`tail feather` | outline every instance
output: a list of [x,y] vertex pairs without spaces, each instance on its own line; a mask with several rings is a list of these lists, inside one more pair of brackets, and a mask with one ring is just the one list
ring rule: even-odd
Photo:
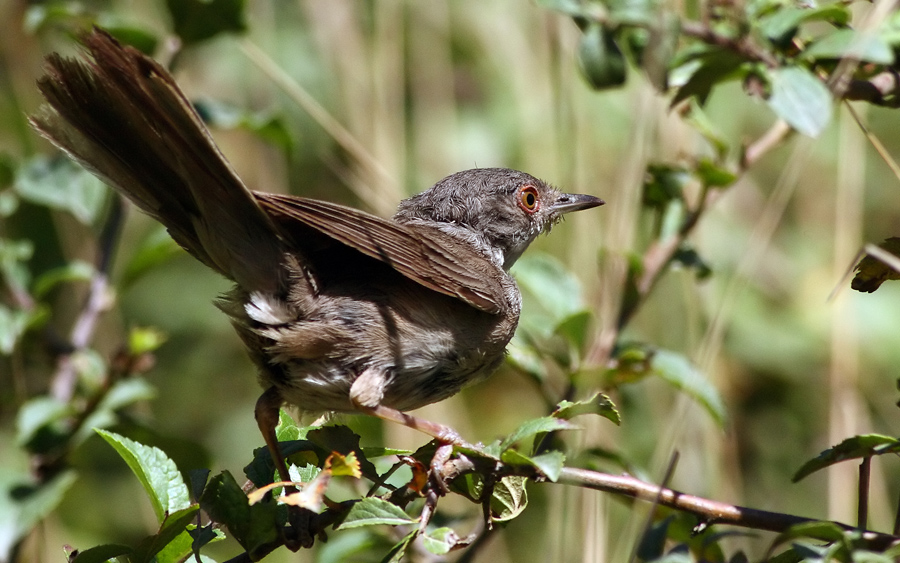
[[103,31],[97,29],[83,40],[93,60],[90,64],[52,54],[47,60],[47,74],[37,82],[48,103],[30,121],[40,133],[167,227],[174,239],[200,261],[232,279],[247,290],[277,292],[283,249],[272,223],[218,149],[196,112],[166,70],[134,49],[123,46]]

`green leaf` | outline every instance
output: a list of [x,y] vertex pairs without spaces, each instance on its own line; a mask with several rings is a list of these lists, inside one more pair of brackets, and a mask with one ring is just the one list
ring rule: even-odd
[[146,55],[152,56],[156,52],[159,42],[159,38],[153,33],[145,29],[122,22],[115,18],[107,17],[103,18],[98,22],[102,28],[108,32],[121,43],[134,47]]
[[96,218],[103,207],[108,190],[103,183],[85,170],[68,159],[61,158],[52,160],[41,155],[30,160],[21,168],[14,184],[15,189],[22,198],[31,202],[72,213],[82,224],[91,224]]
[[613,401],[605,394],[598,392],[589,398],[581,401],[572,402],[564,400],[559,403],[551,416],[562,419],[569,420],[576,416],[587,414],[595,414],[606,418],[618,425],[621,421],[620,415]]
[[0,354],[7,355],[11,354],[19,340],[26,331],[30,323],[31,316],[28,312],[12,310],[0,304]]
[[671,103],[670,107],[690,98],[696,98],[698,104],[702,106],[710,95],[713,87],[722,82],[739,78],[746,74],[746,70],[742,68],[747,61],[741,56],[728,50],[721,49],[700,54],[685,62],[683,66],[672,70],[673,75],[692,69],[690,76],[677,91]]
[[829,5],[817,8],[780,7],[774,12],[759,19],[757,24],[761,32],[774,41],[779,42],[785,41],[793,35],[801,23],[816,20],[825,20],[841,25],[847,24],[851,18],[848,8],[838,3],[834,3]]
[[77,281],[90,281],[96,270],[92,265],[86,262],[76,260],[64,266],[49,270],[40,276],[35,280],[33,292],[34,296],[39,299],[45,297],[49,291],[61,283]]
[[568,359],[567,365],[576,365],[585,352],[588,341],[590,323],[593,319],[593,314],[589,311],[581,311],[564,318],[554,329],[554,334],[563,338],[569,346],[571,358]]
[[32,257],[34,248],[33,243],[28,240],[12,240],[0,238],[0,275],[6,278],[6,283],[14,289],[24,291],[29,286],[30,274],[25,263]]
[[522,291],[524,304],[519,327],[543,337],[549,337],[556,326],[566,318],[587,309],[583,301],[581,285],[578,278],[557,259],[549,255],[538,253],[527,254],[517,261],[511,271]]
[[200,506],[214,522],[224,524],[235,539],[251,556],[261,547],[278,540],[280,527],[279,506],[272,502],[261,502],[250,505],[246,495],[230,473],[226,471],[215,476],[210,480],[200,499]]
[[157,448],[144,445],[114,433],[98,429],[97,431],[119,454],[138,478],[150,498],[155,513],[159,522],[163,522],[168,515],[187,508],[191,506],[188,490],[174,462],[163,452]]
[[540,433],[576,428],[578,427],[562,419],[548,416],[540,418],[529,420],[522,424],[513,432],[504,438],[500,445],[501,451],[507,449],[516,443]]
[[658,21],[649,28],[649,38],[648,43],[642,54],[642,66],[650,81],[659,92],[664,93],[669,89],[669,72],[681,32],[680,19],[673,13],[664,11],[658,14]]
[[627,68],[624,56],[613,38],[611,33],[600,24],[596,23],[591,23],[583,34],[579,45],[578,56],[581,69],[590,86],[599,90],[619,86],[625,83],[627,76]]
[[374,458],[388,456],[409,455],[415,452],[413,450],[393,448],[374,446],[376,447],[363,447],[362,450],[364,454],[367,458]]
[[894,63],[895,56],[893,51],[889,45],[879,37],[851,29],[839,29],[823,37],[814,43],[810,47],[803,51],[803,56],[813,60],[846,58],[878,64],[890,65]]
[[495,522],[503,522],[511,520],[515,518],[521,514],[527,506],[528,502],[527,493],[525,486],[527,478],[518,476],[504,476],[499,482],[495,484],[491,501],[491,519]]
[[160,225],[151,232],[141,243],[137,250],[131,257],[124,269],[121,285],[125,287],[130,285],[156,266],[163,263],[176,255],[182,255],[184,251],[171,237],[165,228]]
[[402,561],[406,551],[418,534],[417,529],[407,535],[391,548],[387,555],[381,560],[381,563],[399,563]]
[[636,552],[637,558],[642,561],[658,561],[663,555],[668,535],[669,526],[675,518],[671,515],[661,520],[652,524],[641,537]]
[[86,549],[79,552],[72,563],[108,563],[109,560],[119,557],[129,557],[135,552],[132,548],[126,545],[114,544],[105,544]]
[[64,443],[68,439],[69,425],[68,417],[73,414],[72,407],[50,396],[40,396],[26,402],[18,411],[16,422],[17,430],[15,443],[33,453],[45,453]]
[[166,0],[166,5],[172,20],[174,30],[186,46],[209,39],[219,34],[232,32],[241,33],[246,30],[246,26],[243,0]]
[[166,515],[157,533],[143,540],[135,551],[135,555],[132,563],[151,563],[157,555],[177,540],[177,548],[173,550],[182,553],[172,553],[170,548],[169,555],[180,559],[191,552],[191,539],[186,530],[187,526],[193,522],[199,509],[199,505],[193,505]]
[[536,468],[552,482],[556,482],[564,466],[565,456],[561,451],[551,451],[535,456],[527,456],[515,450],[510,449],[503,452],[501,459],[505,464],[516,466],[531,466]]
[[444,555],[456,548],[462,546],[467,545],[469,542],[465,540],[461,540],[458,535],[453,529],[446,527],[443,527],[428,531],[422,536],[423,546],[430,552],[437,555]]
[[736,174],[706,158],[701,158],[695,169],[696,174],[703,184],[709,187],[727,187],[733,184],[739,178]]
[[867,434],[850,437],[839,444],[820,453],[817,457],[807,461],[791,480],[797,482],[813,472],[843,461],[890,453],[900,452],[900,440],[894,437],[877,434]]
[[341,530],[374,525],[396,525],[415,524],[418,520],[407,515],[401,508],[382,499],[375,497],[367,497],[353,505],[347,515],[337,528]]
[[0,541],[0,557],[6,557],[10,549],[30,533],[38,523],[56,509],[67,491],[77,479],[76,471],[69,470],[64,471],[46,482],[38,484],[32,482],[29,477],[17,473],[0,466]]
[[767,101],[771,109],[782,119],[799,132],[810,137],[817,137],[831,121],[833,102],[831,94],[823,82],[803,67],[787,67],[768,71],[768,77],[773,91]]
[[167,337],[165,333],[153,327],[134,327],[129,331],[128,340],[128,349],[129,353],[136,356],[153,352],[155,351],[166,341]]
[[665,381],[686,393],[701,404],[719,425],[724,425],[726,416],[726,408],[717,390],[707,378],[684,356],[667,350],[656,350],[652,355],[650,360],[653,371]]

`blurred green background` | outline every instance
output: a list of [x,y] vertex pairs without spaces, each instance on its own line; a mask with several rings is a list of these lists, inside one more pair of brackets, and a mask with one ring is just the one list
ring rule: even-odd
[[[179,53],[173,68],[177,80],[208,114],[223,151],[250,187],[343,202],[387,217],[399,200],[462,168],[501,166],[522,169],[565,189],[604,197],[607,206],[571,217],[533,245],[528,255],[551,254],[576,275],[600,333],[619,299],[622,267],[630,253],[643,252],[653,221],[641,208],[641,187],[647,162],[678,162],[709,151],[705,141],[675,113],[639,72],[631,72],[625,87],[598,93],[587,86],[574,59],[580,33],[570,19],[526,0],[400,1],[298,0],[249,3],[245,36],[220,36]],[[590,420],[574,438],[579,447],[601,446],[618,451],[650,480],[659,481],[673,449],[681,455],[671,486],[689,493],[768,510],[854,522],[856,506],[855,465],[846,463],[792,485],[789,478],[806,460],[848,436],[866,432],[897,433],[900,286],[889,282],[874,295],[851,292],[845,276],[862,244],[897,235],[900,219],[898,182],[842,107],[820,139],[792,136],[750,169],[706,214],[690,241],[714,273],[706,281],[677,268],[664,278],[624,335],[683,353],[696,362],[727,404],[727,421],[722,428],[696,402],[655,377],[622,386],[612,395],[623,413],[622,427]],[[210,302],[229,285],[182,252],[133,283],[118,287],[116,306],[103,317],[93,345],[104,355],[116,350],[131,326],[156,326],[169,336],[148,376],[158,397],[133,410],[134,420],[153,429],[157,442],[185,470],[201,466],[238,473],[261,442],[252,412],[259,390],[252,367],[225,317]],[[531,506],[480,554],[480,561],[626,561],[645,510],[600,493],[547,485],[531,487]],[[106,542],[135,542],[156,526],[140,486],[111,449],[95,436],[71,460],[81,476],[58,509],[29,540],[23,560],[60,561],[62,544],[84,547]],[[54,50],[75,53],[73,40],[50,21],[37,33],[25,29],[38,4],[0,0],[0,153],[17,164],[52,149],[28,129],[24,116],[41,104],[35,84],[43,56]],[[489,380],[420,413],[456,428],[469,440],[490,441],[547,409],[533,382],[508,366]],[[11,357],[0,357],[0,464],[4,470],[27,470],[29,460],[15,444],[15,412],[28,397],[45,392],[52,370],[33,341]],[[24,207],[2,231],[35,240],[34,272],[78,258],[89,261],[99,232],[57,212]],[[776,119],[769,109],[733,83],[714,91],[706,113],[737,159],[742,145],[757,139]],[[170,24],[162,1],[45,4],[102,13],[108,22],[139,27],[165,37]],[[896,459],[879,458],[874,462],[870,527],[889,531],[900,492]],[[131,258],[161,228],[131,208],[115,262],[114,281],[120,281]],[[414,448],[426,441],[416,433],[351,416],[347,421],[370,442]],[[893,156],[900,154],[900,116],[894,110],[859,108],[865,120]],[[67,333],[87,288],[77,284],[55,293],[52,324]],[[265,57],[320,106],[328,120],[317,119],[261,69]],[[758,538],[735,538],[733,543],[759,555],[769,543]],[[267,561],[313,561],[315,553],[294,555],[282,550]],[[234,543],[210,549],[220,560],[235,552]],[[540,291],[526,296],[526,310],[540,308]],[[449,503],[441,506],[453,514],[474,509]],[[158,58],[175,51],[163,40]]]

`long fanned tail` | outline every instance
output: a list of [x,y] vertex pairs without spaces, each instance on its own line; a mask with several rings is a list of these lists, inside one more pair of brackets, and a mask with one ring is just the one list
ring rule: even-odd
[[48,103],[30,121],[40,133],[168,228],[174,239],[200,261],[252,291],[276,291],[283,248],[272,223],[218,149],[193,107],[165,69],[133,48],[121,45],[103,30],[96,29],[83,39],[92,61],[88,63],[54,54],[47,58],[47,73],[37,83]]

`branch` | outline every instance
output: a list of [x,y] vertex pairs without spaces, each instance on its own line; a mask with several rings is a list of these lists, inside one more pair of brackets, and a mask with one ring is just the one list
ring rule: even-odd
[[[678,510],[696,515],[705,524],[724,524],[776,532],[783,532],[794,525],[818,520],[810,518],[749,508],[706,499],[644,482],[628,475],[613,475],[576,468],[564,468],[557,483],[583,487],[629,497],[648,502],[652,502]],[[893,535],[863,530],[862,537],[869,547],[878,550],[883,550],[900,542],[900,537]],[[839,522],[832,523],[847,531],[859,529]]]

